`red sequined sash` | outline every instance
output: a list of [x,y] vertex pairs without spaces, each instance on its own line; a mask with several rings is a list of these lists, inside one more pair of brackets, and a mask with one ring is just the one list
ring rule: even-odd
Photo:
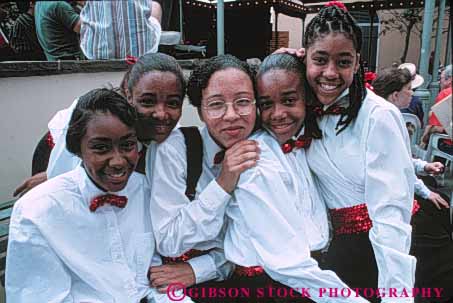
[[236,265],[235,272],[236,275],[243,277],[253,277],[262,275],[265,273],[263,268],[260,266],[256,266],[246,267],[238,265]]
[[186,262],[191,259],[197,257],[207,254],[210,250],[204,251],[193,249],[191,249],[182,255],[178,257],[162,257],[163,262],[164,264],[175,263],[181,263]]
[[[350,207],[335,209],[331,209],[329,210],[334,231],[334,235],[356,234],[368,232],[372,226],[372,222],[368,214],[367,205],[364,203]],[[420,207],[418,201],[414,200],[412,211],[412,216],[419,211]]]

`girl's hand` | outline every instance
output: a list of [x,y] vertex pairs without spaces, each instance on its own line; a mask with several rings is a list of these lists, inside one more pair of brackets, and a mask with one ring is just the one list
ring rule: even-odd
[[293,55],[299,58],[304,58],[305,54],[305,48],[296,49],[290,48],[280,48],[273,52],[275,53],[272,54],[284,54],[284,53],[288,54]]

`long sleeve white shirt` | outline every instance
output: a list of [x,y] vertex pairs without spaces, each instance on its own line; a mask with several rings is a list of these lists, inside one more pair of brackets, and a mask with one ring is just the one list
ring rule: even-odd
[[[431,193],[430,189],[428,188],[420,178],[416,177],[416,179],[414,185],[414,193],[425,199],[427,199]],[[417,174],[424,173],[424,167],[429,163],[421,159],[413,158],[412,159],[416,175]]]
[[11,219],[6,266],[6,289],[7,301],[12,303],[25,302],[88,302],[92,303],[123,302],[139,302],[141,298],[147,297],[148,302],[171,302],[165,294],[160,294],[154,289],[150,288],[147,274],[150,265],[161,265],[160,257],[156,253],[151,221],[149,214],[149,190],[144,176],[136,173],[132,174],[126,187],[116,194],[128,197],[128,203],[123,209],[107,204],[91,213],[89,209],[90,202],[95,196],[106,194],[93,184],[81,166],[72,171],[54,178],[36,187],[19,200],[14,207]]
[[221,149],[211,138],[206,128],[202,128],[201,133],[203,141],[203,155],[202,172],[197,187],[195,200],[191,201],[185,196],[187,172],[187,164],[186,147],[183,134],[179,130],[175,131],[162,143],[158,145],[155,154],[149,152],[147,157],[155,157],[154,168],[151,174],[148,167],[146,173],[152,187],[150,210],[158,251],[161,255],[169,257],[177,257],[192,249],[203,250],[211,250],[208,254],[193,258],[188,261],[194,270],[197,283],[215,279],[226,279],[230,274],[234,265],[226,261],[223,251],[224,213],[230,197],[217,183],[215,179],[219,174],[221,166],[213,164],[214,155]]
[[[319,250],[325,247],[329,239],[328,224],[325,203],[320,199],[307,164],[304,149],[295,149],[288,154],[284,154],[278,141],[265,131],[261,131],[249,138],[257,141],[260,147],[260,158],[256,166],[242,173],[227,210],[228,222],[225,240],[225,253],[228,260],[243,266],[262,266],[273,279],[294,289],[309,288],[310,298],[316,302],[332,302],[332,298],[319,293],[320,288],[335,288],[340,289],[348,287],[334,272],[320,269],[317,263],[310,255],[310,251]],[[351,297],[349,298],[335,298],[335,302],[368,302],[362,298]]]
[[424,167],[428,164],[428,162],[421,159],[416,158],[412,158],[412,161],[414,166],[415,172],[416,174],[425,173]]
[[414,185],[414,193],[425,199],[428,199],[431,192],[429,188],[424,184],[423,180],[422,180],[417,177],[416,178]]
[[[369,236],[374,252],[379,272],[378,277],[378,287],[383,288],[412,289],[414,282],[416,259],[409,255],[411,239],[411,228],[410,223],[413,200],[415,175],[410,153],[410,146],[407,131],[400,112],[396,107],[369,90],[356,119],[338,135],[335,128],[340,116],[327,115],[317,119],[324,138],[314,140],[307,154],[308,163],[317,180],[320,192],[329,209],[343,208],[366,203],[373,226],[369,232]],[[383,298],[381,302],[413,302],[413,299],[401,298]],[[336,102],[341,105],[348,100],[347,91]]]

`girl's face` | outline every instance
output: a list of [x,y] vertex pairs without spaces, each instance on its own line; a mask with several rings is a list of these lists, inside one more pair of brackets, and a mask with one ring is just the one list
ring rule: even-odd
[[352,85],[354,74],[358,71],[359,65],[359,55],[354,48],[353,41],[341,33],[331,33],[316,40],[307,50],[306,62],[307,68],[307,79],[317,98],[323,105],[328,105],[335,101],[338,96],[346,89]]
[[257,82],[258,96],[258,101],[261,112],[261,116],[263,125],[273,132],[280,144],[282,144],[298,133],[303,123],[305,116],[305,104],[303,98],[302,84],[300,74],[294,72],[281,69],[267,71],[259,77]]
[[[252,133],[256,119],[256,107],[253,103],[255,99],[252,80],[246,73],[240,70],[232,68],[218,71],[212,74],[209,80],[206,88],[202,90],[202,94],[201,107],[199,111],[201,120],[205,122],[210,134],[217,143],[226,149],[238,142],[245,139]],[[214,105],[218,107],[225,104],[226,108],[224,114],[218,117],[213,117],[212,113],[212,109],[208,109]],[[248,114],[239,115],[239,111],[248,112]]]
[[154,140],[159,143],[163,142],[167,138],[178,122],[181,116],[184,96],[181,92],[181,84],[176,75],[170,72],[152,71],[142,75],[140,79],[132,90],[132,92],[128,92],[128,100],[136,109],[139,115],[139,120],[137,126],[137,134],[140,140]]
[[130,176],[134,170],[138,160],[137,139],[136,133],[134,129],[124,124],[118,117],[114,116],[110,113],[96,113],[88,123],[86,133],[81,142],[81,158],[85,169],[87,173],[96,184],[105,191],[114,192],[120,191],[125,187]]

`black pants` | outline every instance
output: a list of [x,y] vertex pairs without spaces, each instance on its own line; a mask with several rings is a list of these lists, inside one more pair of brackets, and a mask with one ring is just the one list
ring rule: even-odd
[[[376,289],[378,286],[378,271],[373,249],[370,241],[368,232],[358,234],[334,236],[325,258],[325,262],[322,269],[328,269],[334,271],[343,282],[347,284],[350,289],[357,288],[362,289],[369,288]],[[380,302],[379,298],[370,292],[365,298],[371,302]]]
[[[450,220],[450,210],[445,208],[438,210],[433,203],[420,197],[416,197],[420,204],[421,208],[412,218],[412,241],[411,254],[415,256],[417,260],[415,287],[420,288],[443,288],[442,298],[417,298],[415,302],[453,302],[453,243],[451,236],[453,229]],[[445,200],[449,201],[448,197],[443,196]],[[435,191],[434,187],[429,188]],[[429,181],[424,183],[430,183]]]
[[[240,276],[235,273],[229,281],[230,287],[233,289],[243,289],[249,292],[243,296],[231,299],[231,302],[238,303],[310,303],[314,302],[309,297],[310,291],[303,292],[301,289],[293,289],[272,279],[270,276],[265,273],[252,277]],[[318,251],[316,252],[311,252],[311,256],[321,264],[323,255]]]

